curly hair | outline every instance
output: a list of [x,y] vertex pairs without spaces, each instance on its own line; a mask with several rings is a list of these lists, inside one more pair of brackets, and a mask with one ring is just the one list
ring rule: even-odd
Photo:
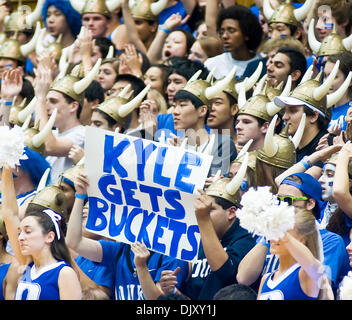
[[223,20],[228,19],[237,20],[240,28],[244,36],[247,37],[246,43],[248,50],[256,51],[260,44],[261,44],[263,31],[259,22],[258,18],[254,15],[250,9],[241,5],[234,5],[223,9],[220,11],[217,20],[217,29],[219,33]]

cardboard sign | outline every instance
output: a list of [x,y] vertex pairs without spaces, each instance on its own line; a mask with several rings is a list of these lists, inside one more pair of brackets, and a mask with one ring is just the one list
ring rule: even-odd
[[197,258],[200,236],[194,211],[194,203],[197,197],[197,190],[203,188],[212,160],[211,156],[156,142],[122,134],[115,133],[87,126],[86,130],[85,153],[85,170],[89,178],[90,185],[88,190],[89,202],[89,211],[86,228],[92,232],[125,243],[133,243],[137,241],[144,243],[148,249],[173,257],[188,261],[192,261]]

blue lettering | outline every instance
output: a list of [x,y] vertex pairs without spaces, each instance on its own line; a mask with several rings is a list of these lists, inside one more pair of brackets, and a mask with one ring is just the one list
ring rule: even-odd
[[145,172],[145,166],[148,159],[152,153],[157,147],[152,143],[150,143],[147,147],[143,148],[143,139],[139,139],[134,141],[135,148],[137,159],[137,178],[140,182],[145,180],[144,170]]
[[197,240],[195,236],[195,233],[199,233],[199,229],[197,225],[192,225],[191,227],[190,225],[187,231],[187,238],[192,248],[192,251],[187,251],[189,250],[183,249],[181,252],[181,259],[184,260],[194,260],[192,259],[196,256],[198,249],[198,244]]
[[200,166],[202,162],[202,160],[197,154],[186,152],[183,156],[180,163],[176,176],[175,183],[175,187],[182,191],[192,194],[196,185],[182,181],[183,178],[189,178],[192,171],[190,167],[189,169],[189,166]]
[[113,237],[120,235],[121,231],[122,231],[127,219],[128,208],[127,206],[123,206],[123,211],[121,217],[120,222],[117,226],[115,223],[116,211],[116,206],[113,204],[111,204],[111,210],[109,226],[109,235]]
[[175,219],[184,219],[185,215],[185,210],[181,203],[175,200],[181,200],[181,196],[179,191],[175,190],[166,190],[164,193],[164,197],[165,199],[174,209],[165,208],[165,213],[168,218]]
[[[109,207],[106,201],[103,200],[95,197],[89,197],[89,212],[86,225],[86,228],[92,230],[96,231],[100,231],[105,229],[107,225],[107,220],[104,214],[103,213],[107,211]],[[101,221],[100,224],[96,224],[98,219],[102,220]],[[101,207],[99,207],[99,204],[104,205]]]
[[152,211],[157,212],[159,212],[160,211],[158,201],[158,197],[161,197],[162,195],[162,190],[159,188],[154,187],[141,184],[140,184],[139,188],[141,192],[149,194],[150,199],[152,207]]
[[152,221],[155,216],[155,214],[156,213],[152,212],[149,214],[148,215],[148,210],[143,210],[143,219],[139,233],[137,239],[137,241],[145,244],[147,248],[151,248],[151,244],[150,244],[148,232],[146,228],[147,228]]
[[171,242],[169,255],[172,257],[177,257],[178,248],[180,240],[182,235],[186,233],[187,229],[187,227],[186,223],[183,223],[176,220],[170,219],[170,222],[168,228],[173,231],[172,241]]
[[128,176],[128,174],[124,167],[122,166],[118,160],[118,158],[130,144],[129,140],[126,138],[120,142],[115,146],[113,146],[114,138],[114,136],[107,135],[105,136],[104,153],[104,158],[103,171],[107,173],[112,173],[112,167],[120,177],[124,178]]
[[111,185],[116,185],[116,181],[114,175],[110,174],[109,174],[102,176],[99,180],[98,185],[99,189],[104,197],[109,201],[113,203],[121,205],[123,202],[122,203],[122,198],[121,191],[117,189],[111,188],[110,191],[112,192],[108,192],[108,186]]
[[128,240],[133,243],[135,242],[136,236],[132,233],[131,229],[131,225],[133,221],[133,220],[138,214],[142,213],[142,209],[140,208],[133,208],[129,214],[126,221],[125,228],[124,232],[127,239]]
[[167,147],[162,147],[158,148],[158,151],[155,164],[154,171],[153,181],[158,184],[163,186],[168,187],[170,186],[170,179],[171,178],[162,176],[162,171],[165,159],[165,155],[168,149]]
[[166,249],[165,244],[160,243],[159,244],[158,239],[163,237],[164,232],[164,228],[166,228],[168,227],[169,219],[160,215],[158,215],[157,220],[157,224],[154,232],[153,243],[153,249],[164,254]]
[[132,191],[137,189],[137,183],[134,181],[127,180],[123,179],[121,179],[121,185],[123,189],[126,203],[126,205],[129,205],[135,207],[140,207],[140,201],[132,197],[135,195],[135,191]]

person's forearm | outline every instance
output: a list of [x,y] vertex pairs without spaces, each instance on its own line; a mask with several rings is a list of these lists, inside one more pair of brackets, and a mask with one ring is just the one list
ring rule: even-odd
[[287,233],[284,240],[282,240],[293,258],[298,262],[306,273],[314,280],[320,280],[324,273],[324,267],[322,263],[317,259],[313,255],[309,248],[301,242],[294,238],[291,234]]
[[218,37],[216,25],[216,21],[218,14],[219,8],[218,10],[218,5],[219,1],[217,0],[207,0],[206,6],[205,17],[205,21],[207,29],[207,36],[216,37]]
[[5,224],[7,233],[11,246],[16,258],[20,264],[26,264],[27,257],[22,255],[19,245],[18,238],[18,230],[20,223],[18,215],[18,208],[15,189],[11,170],[7,168],[3,168],[2,175],[1,191],[2,197],[2,203],[1,214]]
[[268,249],[267,246],[261,243],[257,243],[256,246],[251,249],[248,253],[241,261],[238,267],[238,271],[236,277],[238,283],[249,286],[255,282],[260,276],[262,272],[264,265]]
[[350,217],[352,217],[352,212],[349,204],[352,197],[349,190],[349,178],[348,174],[349,154],[344,150],[340,150],[338,158],[336,165],[335,173],[333,183],[333,196],[336,202],[343,211]]
[[65,239],[67,244],[71,249],[76,250],[82,238],[82,213],[84,201],[83,199],[75,198],[74,204],[71,213],[69,221],[67,228],[67,231]]
[[162,51],[163,46],[166,38],[167,38],[168,33],[162,30],[158,30],[158,31],[155,37],[148,50],[147,55],[148,58],[151,64],[160,62]]
[[199,219],[197,216],[198,225],[199,227],[202,244],[203,249],[209,265],[212,271],[215,271],[221,268],[228,259],[229,257],[217,236],[212,223],[210,217]]
[[142,265],[144,266],[136,266],[137,275],[142,288],[143,294],[146,300],[156,300],[159,296],[164,294],[161,290],[161,289],[157,287],[152,278],[149,272],[147,265]]
[[140,39],[138,33],[138,32],[131,14],[131,12],[127,2],[122,4],[122,10],[124,23],[126,26],[128,38],[129,43],[130,43],[134,44],[136,48],[145,54],[147,53],[146,47],[145,47],[143,43]]

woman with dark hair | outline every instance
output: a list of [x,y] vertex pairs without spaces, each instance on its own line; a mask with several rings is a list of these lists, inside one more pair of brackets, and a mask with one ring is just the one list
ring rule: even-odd
[[236,77],[241,77],[248,63],[262,57],[256,52],[261,42],[262,36],[262,29],[258,20],[254,14],[246,7],[239,5],[234,5],[221,10],[219,13],[217,21],[217,30],[223,43],[223,48],[225,52],[217,56],[210,58],[205,61],[205,66],[211,71],[215,66],[216,68],[214,75],[217,78],[225,77],[228,72],[235,64],[237,67]]
[[[17,300],[74,300],[81,299],[82,291],[78,276],[72,266],[72,262],[69,250],[66,245],[64,236],[59,223],[61,219],[61,215],[51,209],[47,208],[34,207],[30,210],[26,211],[24,218],[20,221],[18,215],[18,208],[15,198],[14,188],[12,174],[9,168],[4,167],[2,173],[2,185],[3,201],[1,214],[4,220],[9,238],[16,260],[16,265],[26,266],[25,270],[19,282],[13,275],[18,269],[14,270],[6,278],[5,295],[6,299],[14,298]],[[15,293],[7,290],[13,288],[16,287]]]

